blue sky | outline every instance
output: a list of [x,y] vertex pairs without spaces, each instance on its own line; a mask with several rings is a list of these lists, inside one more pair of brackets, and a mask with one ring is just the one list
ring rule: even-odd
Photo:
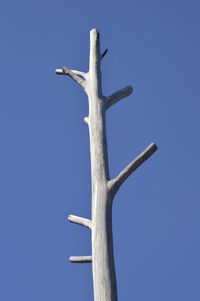
[[177,0],[159,1],[135,0],[113,1],[48,1],[2,0],[0,6],[1,67],[0,78],[0,226],[1,230],[0,267],[0,299],[4,301],[18,300],[22,301],[93,300],[91,265],[71,265],[68,261],[69,255],[87,255],[91,253],[90,234],[88,230],[68,223],[67,214],[75,214],[89,218],[91,205],[89,142],[88,130],[83,120],[88,111],[87,99],[82,90],[69,78],[55,75],[54,69],[66,65],[73,69],[87,71],[89,55],[89,30],[95,26],[101,32],[101,47],[110,49],[102,63],[104,95],[108,95],[128,84],[133,85],[134,93],[108,111],[107,120],[110,172],[113,178],[152,141],[159,146],[159,151],[128,179],[116,196],[113,208],[114,247],[119,300],[156,301],[200,301],[200,190],[199,181],[200,159],[199,119],[200,43],[200,1],[181,1]]

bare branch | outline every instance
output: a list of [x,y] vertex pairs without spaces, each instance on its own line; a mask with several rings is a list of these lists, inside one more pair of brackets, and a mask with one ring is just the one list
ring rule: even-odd
[[71,256],[70,258],[69,256],[69,261],[72,263],[91,263],[92,261],[92,256]]
[[71,70],[71,71],[79,76],[83,79],[86,80],[86,73],[81,71],[73,70]]
[[128,177],[141,165],[157,150],[157,146],[153,143],[151,143],[148,147],[123,170],[115,179],[111,180],[108,184],[111,189],[113,189],[113,192],[116,193],[119,188]]
[[104,49],[106,50],[102,53],[101,58],[102,60],[103,58],[107,53],[108,51],[108,49]]
[[68,69],[70,68],[64,67],[61,69],[56,69],[56,74],[61,75],[67,75],[69,76],[75,81],[85,90],[86,90],[86,84],[85,73],[80,71],[72,70]]
[[77,216],[73,215],[70,215],[69,214],[68,219],[71,223],[75,223],[89,228],[90,230],[92,226],[92,224],[91,220]]
[[128,96],[133,92],[133,88],[131,86],[127,86],[118,91],[113,94],[107,98],[106,107],[106,109],[110,108],[110,107],[118,102],[122,99]]

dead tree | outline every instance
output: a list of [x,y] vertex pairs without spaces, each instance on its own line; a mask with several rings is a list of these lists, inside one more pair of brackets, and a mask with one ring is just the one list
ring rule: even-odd
[[56,69],[56,73],[62,75],[67,75],[78,83],[88,96],[89,106],[89,115],[83,119],[88,124],[90,141],[91,171],[92,197],[92,219],[90,220],[80,217],[72,215],[68,217],[69,221],[87,227],[91,230],[92,244],[92,256],[76,256],[70,257],[70,261],[74,263],[87,263],[92,262],[94,297],[94,301],[117,301],[117,291],[115,271],[113,251],[112,222],[112,205],[114,197],[119,188],[130,175],[157,150],[157,146],[153,142],[117,176],[113,179],[110,179],[109,170],[106,131],[106,111],[115,104],[132,93],[132,86],[127,86],[108,97],[105,97],[102,92],[102,88],[101,69],[100,70],[101,61],[107,50],[101,55],[100,48],[100,35],[96,28],[90,31],[90,48],[89,71],[86,73],[68,69],[66,66],[61,69]]

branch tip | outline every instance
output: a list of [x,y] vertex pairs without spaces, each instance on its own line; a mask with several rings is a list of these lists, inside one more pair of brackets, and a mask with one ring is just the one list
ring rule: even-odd
[[64,73],[63,69],[57,69],[55,70],[56,74],[61,75],[65,74]]

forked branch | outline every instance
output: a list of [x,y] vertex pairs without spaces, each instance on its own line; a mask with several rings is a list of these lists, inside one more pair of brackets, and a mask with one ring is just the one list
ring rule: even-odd
[[114,179],[110,181],[109,186],[113,191],[115,194],[119,188],[130,175],[141,165],[157,150],[157,146],[153,143],[151,143],[143,152],[128,165],[127,165],[121,173]]
[[86,90],[86,73],[80,71],[72,70],[68,69],[70,68],[64,67],[61,69],[56,69],[56,74],[61,75],[67,75],[73,79],[75,81],[85,90]]
[[110,107],[118,102],[122,99],[128,96],[133,92],[133,88],[131,86],[127,86],[114,93],[110,96],[107,99],[106,105],[106,109],[110,108]]

